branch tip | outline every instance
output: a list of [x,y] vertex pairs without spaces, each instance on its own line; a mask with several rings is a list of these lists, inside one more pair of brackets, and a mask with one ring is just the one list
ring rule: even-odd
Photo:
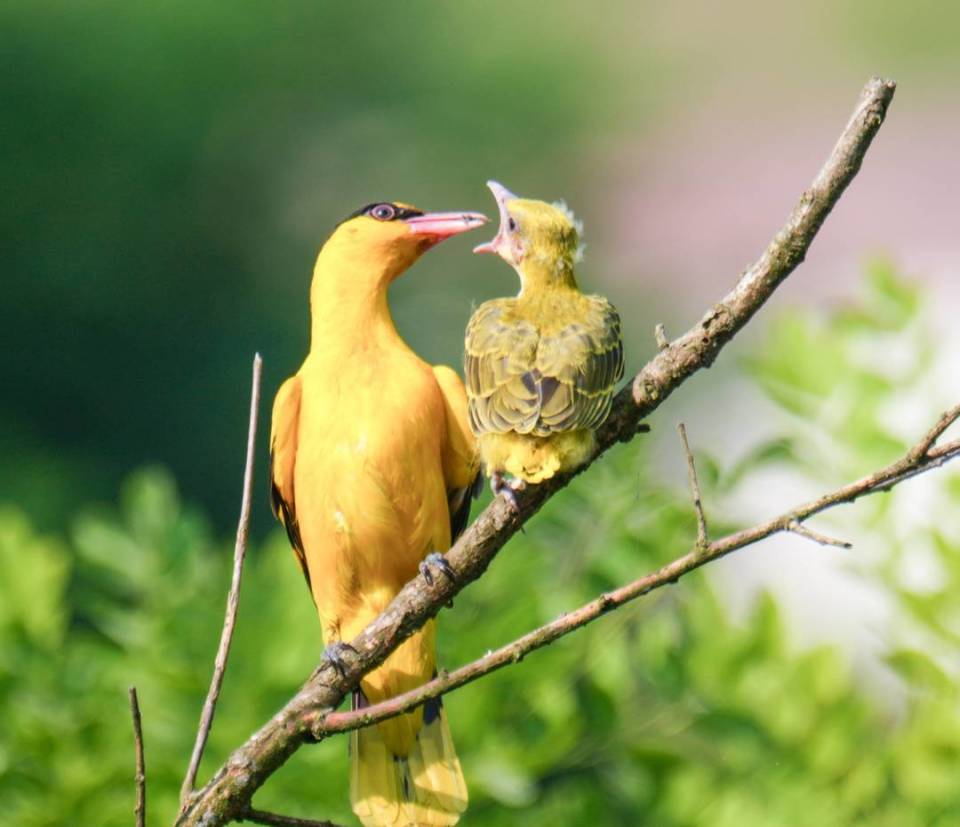
[[658,350],[663,350],[669,347],[670,343],[666,335],[664,325],[661,323],[657,323],[655,327],[654,334],[655,340]]
[[128,691],[134,737],[135,751],[135,776],[136,802],[134,810],[136,827],[144,827],[146,815],[146,776],[141,715],[136,687],[131,686]]
[[950,426],[960,418],[960,403],[944,412],[933,426],[912,449],[909,455],[915,462],[930,455],[932,449],[939,438]]
[[846,549],[851,549],[854,545],[847,541],[839,540],[811,529],[795,519],[789,521],[786,526],[787,530],[800,536],[824,546],[828,546]]

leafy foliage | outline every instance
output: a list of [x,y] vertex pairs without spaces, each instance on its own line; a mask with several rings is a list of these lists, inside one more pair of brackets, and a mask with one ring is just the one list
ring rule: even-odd
[[[882,507],[857,506],[885,541],[883,554],[860,573],[883,584],[926,641],[892,641],[888,661],[906,690],[898,703],[865,690],[840,652],[826,646],[799,652],[790,644],[775,600],[761,596],[745,623],[733,621],[700,571],[447,698],[447,708],[471,788],[470,825],[642,824],[658,827],[844,826],[947,827],[960,819],[960,704],[945,653],[956,656],[959,630],[952,596],[960,587],[956,521],[923,528],[924,547],[932,550],[944,576],[931,590],[908,589],[897,575],[913,541],[897,532],[899,491]],[[0,823],[28,827],[68,823],[118,825],[130,822],[133,756],[125,687],[138,685],[144,717],[151,823],[170,823],[211,665],[229,574],[230,544],[214,539],[204,519],[182,503],[170,476],[148,468],[127,480],[115,512],[82,512],[66,540],[43,536],[13,506],[0,510],[0,704],[7,714],[0,735]],[[551,503],[441,619],[441,662],[457,665],[686,550],[696,532],[686,492],[665,487],[651,471],[650,436],[615,450]],[[824,320],[793,313],[772,326],[767,344],[747,366],[757,383],[788,412],[782,440],[753,449],[738,466],[703,474],[712,494],[750,484],[755,469],[773,462],[811,473],[819,466],[804,437],[815,430],[846,450],[830,477],[890,460],[905,444],[883,411],[908,386],[922,381],[931,364],[918,293],[886,269],[873,270],[863,302]],[[308,673],[321,647],[316,618],[281,531],[251,551],[232,659],[201,778],[271,714]],[[350,822],[344,738],[300,750],[256,797],[260,807]],[[912,345],[895,379],[857,356],[891,333]],[[960,492],[956,476],[942,475],[936,485],[956,515]]]

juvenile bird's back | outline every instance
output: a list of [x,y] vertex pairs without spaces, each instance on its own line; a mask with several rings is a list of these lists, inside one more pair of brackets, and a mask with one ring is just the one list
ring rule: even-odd
[[593,431],[607,417],[616,385],[624,373],[619,317],[614,307],[602,296],[585,296],[574,288],[487,302],[479,307],[469,322],[465,344],[465,370],[471,426],[479,438],[481,454],[488,469],[501,470],[528,481],[539,482],[563,470],[580,464],[593,452]]

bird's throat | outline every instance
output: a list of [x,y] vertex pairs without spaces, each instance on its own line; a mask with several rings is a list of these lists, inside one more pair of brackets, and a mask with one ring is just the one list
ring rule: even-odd
[[339,341],[361,339],[371,342],[383,339],[392,339],[398,336],[388,305],[387,292],[392,275],[373,262],[342,261],[339,257],[326,256],[321,251],[314,272],[310,295],[311,315],[311,349],[329,349]]
[[537,294],[543,291],[566,290],[578,290],[572,263],[566,262],[561,263],[556,260],[542,260],[535,258],[531,258],[524,261],[517,269],[521,284],[520,298]]

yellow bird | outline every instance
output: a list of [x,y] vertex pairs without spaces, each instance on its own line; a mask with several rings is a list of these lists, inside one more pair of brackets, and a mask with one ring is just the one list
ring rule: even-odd
[[465,371],[471,429],[478,437],[481,456],[494,490],[515,505],[514,491],[583,464],[595,450],[594,432],[609,414],[613,393],[624,371],[620,318],[606,298],[581,294],[573,270],[580,257],[580,227],[566,206],[519,198],[495,181],[488,182],[500,211],[500,228],[494,240],[476,247],[474,252],[499,254],[519,274],[521,289],[517,297],[497,299],[482,304],[469,321],[465,344]]
[[[465,526],[480,467],[475,441],[469,427],[465,390],[454,369],[426,364],[398,335],[386,301],[389,284],[439,241],[482,225],[487,217],[476,213],[425,213],[402,203],[377,203],[361,208],[339,224],[318,255],[311,284],[311,350],[296,375],[284,381],[274,401],[271,438],[271,500],[275,513],[284,524],[319,613],[327,656],[337,664],[345,647],[419,571],[430,579],[424,560],[445,568],[440,555]],[[365,826],[454,825],[467,806],[467,790],[440,701],[352,734],[350,795],[354,812]],[[353,707],[376,703],[429,681],[435,674],[434,624],[431,620],[362,681]]]

